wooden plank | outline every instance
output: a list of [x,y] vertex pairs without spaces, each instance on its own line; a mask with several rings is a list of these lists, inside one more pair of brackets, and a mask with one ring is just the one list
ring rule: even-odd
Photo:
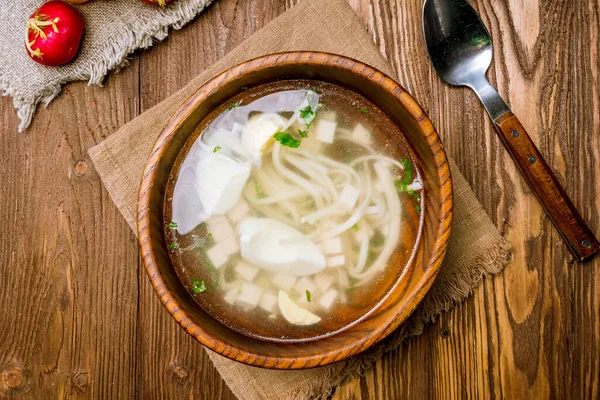
[[[104,88],[87,87],[83,83],[71,84],[60,98],[40,113],[31,130],[22,136],[15,133],[17,121],[8,98],[0,100],[2,162],[0,166],[0,217],[5,223],[0,244],[0,397],[21,398],[91,397],[146,398],[233,398],[198,344],[176,326],[157,300],[138,261],[135,240],[104,190],[87,157],[87,149],[171,93],[294,3],[288,0],[220,0],[195,22],[133,60],[132,66],[109,78]],[[428,111],[451,156],[455,159],[491,218],[515,245],[515,260],[502,275],[486,280],[471,297],[429,327],[424,334],[382,358],[365,376],[348,381],[335,393],[334,399],[415,398],[598,398],[600,385],[600,287],[599,260],[581,266],[573,264],[560,238],[499,142],[474,94],[443,84],[431,69],[422,44],[420,25],[421,0],[349,0],[399,75],[399,80]],[[600,135],[599,39],[600,7],[595,0],[572,2],[532,0],[524,6],[518,1],[472,0],[495,38],[495,60],[489,76],[504,95],[556,172],[593,231],[600,232]]]
[[0,102],[0,119],[2,123],[0,172],[3,177],[0,186],[0,218],[4,221],[0,236],[0,374],[0,398],[61,398],[75,396],[85,398],[99,397],[128,398],[135,394],[138,281],[137,274],[138,257],[135,238],[105,191],[87,155],[87,150],[138,114],[138,65],[134,59],[131,68],[109,78],[104,88],[89,87],[84,83],[70,84],[63,94],[46,109],[41,109],[31,129],[22,135],[17,133],[17,118],[8,97]]

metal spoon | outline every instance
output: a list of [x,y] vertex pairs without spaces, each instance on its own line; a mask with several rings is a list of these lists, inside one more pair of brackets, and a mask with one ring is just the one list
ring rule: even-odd
[[494,123],[495,127],[505,146],[519,167],[524,177],[542,204],[574,256],[580,262],[590,257],[600,249],[600,244],[585,223],[531,139],[517,118],[509,109],[494,87],[486,80],[486,73],[492,61],[492,44],[490,35],[476,11],[464,0],[425,0],[423,11],[423,28],[429,55],[434,67],[443,80],[452,85],[469,87],[475,91]]

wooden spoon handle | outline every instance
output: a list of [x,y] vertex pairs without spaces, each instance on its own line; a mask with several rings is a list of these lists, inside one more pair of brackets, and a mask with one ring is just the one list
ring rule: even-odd
[[557,228],[577,261],[582,262],[589,258],[600,249],[600,244],[583,220],[555,176],[518,119],[511,111],[502,115],[495,120],[495,125],[507,149],[520,168],[527,181]]

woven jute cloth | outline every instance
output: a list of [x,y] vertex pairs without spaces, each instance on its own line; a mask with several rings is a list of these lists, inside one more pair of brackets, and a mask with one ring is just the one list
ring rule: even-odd
[[[441,313],[467,297],[484,277],[497,273],[505,266],[510,257],[510,245],[505,241],[484,211],[454,163],[450,162],[454,186],[454,220],[448,250],[439,274],[432,288],[409,320],[389,337],[366,352],[332,365],[304,371],[276,371],[247,366],[230,360],[210,351],[210,357],[233,393],[241,399],[291,399],[324,398],[346,378],[362,373],[386,352],[397,347],[407,338],[421,333],[425,325]],[[248,59],[275,52],[298,50],[309,50],[329,52],[356,58],[392,76],[393,71],[372,42],[359,20],[345,0],[304,0],[248,39],[221,60],[207,69],[178,92],[130,122],[103,142],[90,150],[90,156],[112,198],[132,228],[135,229],[137,191],[145,162],[154,142],[168,119],[186,98],[217,73]]]
[[30,16],[37,8],[49,0],[14,0],[12,1],[0,1],[0,26],[4,32],[0,37],[0,89],[4,94],[12,97],[14,106],[20,119],[19,132],[29,126],[39,103],[46,105],[60,94],[62,85],[68,82],[78,80],[86,80],[91,84],[101,84],[103,78],[109,71],[127,64],[127,55],[140,48],[147,48],[157,41],[167,37],[169,28],[179,29],[203,10],[212,0],[179,0],[165,9],[145,4],[138,0],[97,0],[75,6],[82,15],[85,25],[85,31],[79,54],[71,63],[58,67],[49,67],[38,64],[29,58],[24,46],[26,24]]

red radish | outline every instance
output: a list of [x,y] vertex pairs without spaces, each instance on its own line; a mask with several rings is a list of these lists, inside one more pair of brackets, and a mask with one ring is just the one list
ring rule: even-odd
[[34,61],[47,66],[56,66],[64,64],[72,60],[78,51],[84,29],[84,22],[79,12],[72,6],[64,2],[54,0],[44,4],[33,13],[27,23],[27,35],[25,45],[29,55]]
[[168,4],[172,3],[175,0],[140,0],[143,2],[147,4],[156,5],[160,5],[158,6],[164,7]]

